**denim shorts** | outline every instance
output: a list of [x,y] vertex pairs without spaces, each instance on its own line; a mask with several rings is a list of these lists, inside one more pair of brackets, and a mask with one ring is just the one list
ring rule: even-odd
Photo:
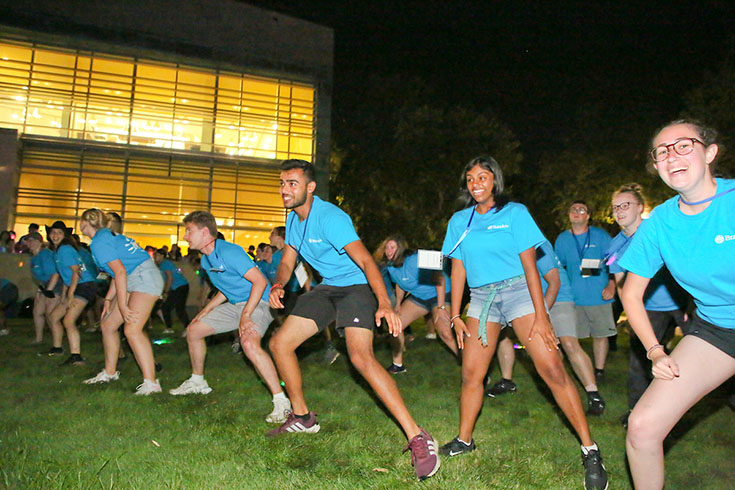
[[136,267],[127,277],[127,292],[139,292],[149,294],[155,296],[161,296],[164,285],[160,271],[151,258]]
[[[535,310],[527,285],[525,278],[508,287],[498,291],[489,310],[487,321],[495,323],[511,322],[516,319],[529,314],[535,314]],[[481,288],[470,288],[470,302],[467,314],[468,317],[479,319],[482,310],[483,304],[489,293]],[[491,284],[498,285],[509,280],[506,280]]]

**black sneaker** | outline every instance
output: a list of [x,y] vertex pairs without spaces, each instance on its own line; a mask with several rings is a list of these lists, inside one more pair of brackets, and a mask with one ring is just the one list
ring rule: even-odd
[[56,356],[60,356],[64,354],[64,352],[63,348],[59,347],[51,347],[50,350],[46,351],[39,352],[38,355],[39,357],[47,356],[51,357]]
[[628,411],[619,418],[619,420],[623,428],[627,429],[628,427],[628,421],[631,411]]
[[601,454],[599,450],[589,450],[587,454],[585,454],[583,449],[582,454],[582,463],[585,469],[584,489],[589,490],[606,490],[608,487],[608,478]]
[[387,372],[394,375],[404,373],[407,371],[405,367],[401,365],[402,366],[399,366],[395,364],[390,364],[392,365],[387,368]]
[[587,391],[588,403],[587,415],[599,416],[603,414],[605,409],[606,405],[604,400],[598,391],[593,391],[588,393]]
[[460,454],[474,451],[476,448],[473,438],[468,445],[458,439],[456,436],[452,441],[440,447],[440,454],[452,457]]
[[604,369],[599,369],[595,368],[594,370],[595,378],[597,384],[602,384],[606,381],[606,377]]
[[516,392],[517,388],[516,384],[511,380],[503,378],[503,379],[496,383],[485,392],[488,397],[495,397],[503,394],[508,393]]
[[60,366],[65,366],[70,365],[81,366],[85,364],[85,361],[80,354],[71,354],[65,361],[60,364]]

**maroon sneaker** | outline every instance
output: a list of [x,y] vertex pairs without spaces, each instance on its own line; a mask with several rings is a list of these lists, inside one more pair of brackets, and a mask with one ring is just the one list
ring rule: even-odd
[[320,429],[315,413],[311,411],[307,413],[308,417],[305,421],[291,412],[289,412],[286,421],[277,428],[267,432],[266,436],[273,437],[288,433],[304,432],[309,433],[317,433]]
[[421,432],[410,440],[404,451],[411,449],[411,462],[414,467],[417,476],[420,482],[434,475],[440,467],[440,460],[437,451],[438,444],[435,439],[421,428]]

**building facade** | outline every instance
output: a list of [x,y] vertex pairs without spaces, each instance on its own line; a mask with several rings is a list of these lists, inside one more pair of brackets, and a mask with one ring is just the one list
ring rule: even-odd
[[10,197],[0,202],[0,229],[14,228],[19,236],[25,233],[29,223],[49,224],[59,218],[77,228],[80,213],[91,206],[117,212],[123,217],[124,232],[143,245],[161,246],[179,242],[184,248],[182,218],[194,209],[210,209],[227,239],[244,246],[266,241],[271,228],[284,223],[285,215],[278,193],[278,163],[285,158],[299,158],[315,162],[321,195],[327,195],[332,82],[333,36],[331,29],[238,2],[226,0],[75,1],[59,2],[45,1],[9,2],[0,0],[0,193]]

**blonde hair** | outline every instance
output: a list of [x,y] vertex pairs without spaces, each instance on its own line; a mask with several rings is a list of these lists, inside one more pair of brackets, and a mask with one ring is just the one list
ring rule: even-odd
[[629,183],[623,185],[614,192],[612,196],[613,200],[618,194],[627,193],[632,195],[636,199],[637,203],[645,207],[646,203],[645,199],[642,193],[643,191],[642,186],[636,183]]
[[101,210],[97,208],[91,208],[84,211],[81,216],[81,220],[87,222],[96,230],[98,230],[107,227],[109,222],[109,217]]

